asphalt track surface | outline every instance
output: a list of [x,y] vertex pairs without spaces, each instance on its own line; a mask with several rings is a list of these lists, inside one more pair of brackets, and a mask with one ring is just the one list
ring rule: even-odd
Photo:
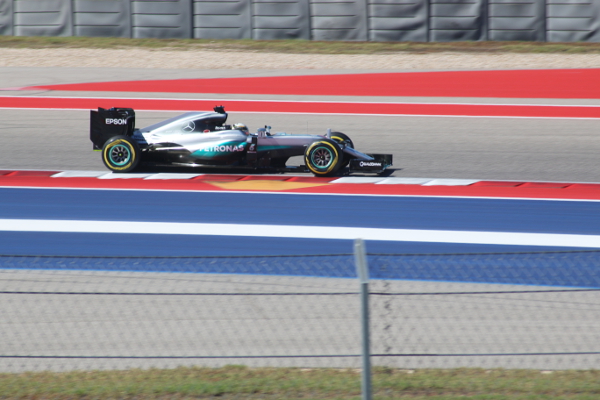
[[[297,133],[322,134],[329,128],[346,133],[351,136],[357,148],[366,152],[393,152],[396,169],[392,176],[419,177],[584,182],[600,182],[597,154],[600,150],[600,139],[596,133],[600,127],[600,119],[546,118],[521,118],[390,116],[337,115],[317,114],[271,114],[267,113],[230,113],[230,122],[244,122],[252,129],[266,125],[272,126],[273,130]],[[97,153],[91,152],[88,138],[89,118],[87,111],[63,111],[0,109],[2,144],[0,150],[0,168],[79,170],[100,170],[104,168]],[[441,97],[406,97],[270,95],[242,95],[203,93],[192,96],[188,93],[169,93],[77,92],[34,90],[21,91],[5,90],[3,96],[41,96],[153,98],[197,98],[212,99],[227,106],[226,99],[254,98],[263,100],[318,101],[452,103],[584,105],[589,106],[600,105],[598,99],[540,99]],[[235,77],[236,71],[118,70],[85,68],[67,69],[4,68],[0,77],[0,88],[35,86],[51,84],[118,80]],[[138,126],[145,126],[178,114],[174,112],[139,111],[137,115]],[[282,71],[245,71],[237,72],[237,76],[264,76],[286,73]],[[314,75],[333,71],[310,71]]]
[[[203,366],[245,362],[254,365],[359,366],[358,358],[311,359],[310,354],[356,354],[359,347],[356,298],[346,299],[340,296],[286,298],[262,302],[234,300],[217,296],[209,301],[157,300],[143,296],[125,297],[3,294],[12,330],[7,330],[1,354],[40,355],[64,355],[64,359],[8,358],[0,360],[1,370],[147,367],[199,364],[199,360],[182,358],[191,354],[221,354],[218,349],[229,348],[230,359],[202,359]],[[464,292],[488,290],[503,292],[485,297],[471,294],[435,295],[374,302],[373,315],[379,315],[374,330],[375,353],[455,354],[435,357],[378,357],[377,364],[412,368],[466,366],[561,369],[597,367],[596,342],[598,303],[596,292],[567,292],[563,294],[506,294],[518,286],[440,282],[390,281],[374,283],[380,290],[394,292]],[[596,134],[600,119],[583,119],[326,115],[231,113],[229,122],[244,122],[252,128],[270,124],[276,131],[322,133],[329,127],[350,134],[357,148],[366,152],[393,152],[396,169],[391,176],[585,182],[600,182],[597,157],[600,142]],[[62,267],[52,271],[2,271],[2,291],[65,292],[77,287],[84,291],[217,291],[240,290],[261,292],[267,290],[341,292],[357,288],[354,280],[301,277],[253,277],[246,275],[217,276],[151,272],[74,272]],[[0,168],[21,169],[103,170],[98,154],[92,152],[88,137],[88,114],[84,111],[60,110],[1,109]],[[0,77],[0,88],[115,80],[196,78],[198,71],[182,71],[4,68]],[[600,105],[597,99],[558,99],[386,97],[279,95],[261,94],[255,97],[264,100],[380,101],[437,103],[441,102],[574,105]],[[520,210],[526,232],[553,230],[550,216],[564,217],[570,232],[597,234],[589,216],[598,215],[595,203],[583,203],[549,211],[537,221],[527,221],[527,210]],[[29,90],[4,90],[6,96],[99,96],[99,92]],[[39,235],[34,241],[46,250],[78,242],[75,237]],[[69,359],[80,354],[126,356],[132,353],[148,356],[182,356],[178,359]],[[202,77],[268,76],[282,71],[200,71]],[[174,112],[138,112],[138,125],[143,126],[174,116]],[[46,205],[51,192],[27,192],[20,199],[10,192],[11,205],[28,203],[27,196]],[[234,357],[245,354],[301,355],[307,358],[240,359]],[[165,93],[135,93],[103,92],[105,97],[165,97]],[[24,251],[29,240],[13,233],[2,241]],[[245,219],[260,202],[251,198],[238,206]],[[220,100],[239,99],[240,95],[205,93],[198,96]],[[74,211],[86,201],[73,197],[60,207]],[[463,214],[480,206],[466,202],[461,204]],[[42,218],[51,217],[47,207],[35,208]],[[18,210],[8,208],[5,217],[20,217]],[[518,354],[547,353],[549,349],[559,355],[522,356]],[[168,94],[168,98],[189,98],[189,94]],[[469,353],[489,354],[477,357],[455,356]],[[117,210],[119,201],[105,201]],[[417,219],[408,207],[405,217]],[[181,240],[179,249],[193,244]],[[454,224],[444,216],[439,223]],[[148,204],[166,204],[161,201],[148,200]],[[537,212],[539,204],[527,203]],[[303,316],[292,322],[289,315]],[[54,196],[65,198],[66,190]],[[490,221],[492,229],[503,230]],[[474,216],[473,224],[484,220]],[[80,235],[81,245],[89,242]],[[58,308],[61,315],[51,315]],[[592,207],[582,211],[576,207]]]

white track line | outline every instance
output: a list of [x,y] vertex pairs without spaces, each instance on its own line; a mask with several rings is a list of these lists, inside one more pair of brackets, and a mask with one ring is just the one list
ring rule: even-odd
[[116,234],[152,234],[262,237],[318,239],[347,239],[352,240],[358,238],[377,241],[447,243],[502,245],[546,246],[600,248],[600,235],[560,234],[501,232],[396,229],[314,226],[274,225],[193,223],[149,222],[103,221],[0,219],[0,231],[33,232],[107,233]]

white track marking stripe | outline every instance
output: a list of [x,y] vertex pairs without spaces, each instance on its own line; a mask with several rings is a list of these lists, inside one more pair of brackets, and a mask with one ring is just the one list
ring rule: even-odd
[[488,244],[495,245],[550,246],[600,248],[600,235],[559,234],[504,232],[394,229],[347,227],[307,226],[237,224],[183,223],[159,222],[97,221],[58,220],[0,219],[0,231],[39,232],[111,233],[116,234],[162,234],[263,237],[321,239],[354,239],[359,238],[378,241],[406,241],[440,243]]

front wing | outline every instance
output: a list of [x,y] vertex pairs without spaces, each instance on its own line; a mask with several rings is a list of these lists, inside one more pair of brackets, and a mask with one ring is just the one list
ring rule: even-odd
[[390,166],[392,166],[393,156],[390,154],[369,154],[367,155],[373,159],[370,160],[354,159],[350,161],[349,166],[349,173],[358,172],[381,173]]
[[358,172],[375,173],[379,174],[389,167],[393,165],[393,155],[389,154],[366,154],[349,147],[345,147],[343,152],[353,157],[350,161],[349,166],[349,173]]

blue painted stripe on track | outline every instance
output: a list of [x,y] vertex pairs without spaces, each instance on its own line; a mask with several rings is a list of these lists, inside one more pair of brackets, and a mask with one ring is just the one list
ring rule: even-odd
[[325,195],[313,196],[286,194],[126,191],[31,189],[5,189],[0,189],[0,218],[145,221],[294,225],[313,226],[362,227],[414,229],[585,234],[600,234],[600,202],[577,201],[522,200],[412,197],[330,196]]
[[[32,189],[0,189],[0,218],[179,222],[371,227],[378,228],[589,234],[600,234],[600,203],[581,201],[506,200],[408,197],[319,196],[280,194],[168,192]],[[350,257],[344,256],[341,264],[310,258],[307,254],[328,253],[351,253],[351,240],[265,238],[261,237],[156,235],[17,232],[0,232],[0,254],[47,254],[91,256],[174,256],[294,254],[306,256],[300,270],[273,257],[262,263],[239,263],[225,271],[215,263],[201,268],[191,268],[186,272],[215,272],[354,277],[354,268]],[[371,273],[374,278],[591,287],[600,287],[600,253],[569,252],[562,254],[439,256],[413,257],[402,256],[384,257],[370,257]],[[539,247],[372,241],[366,244],[370,253],[441,253],[539,251]],[[134,270],[175,272],[174,263],[138,263],[136,269],[121,262],[102,264],[53,261],[31,265],[0,258],[3,268],[93,269],[108,270]],[[543,247],[547,251],[561,248]]]
[[[5,254],[10,249],[13,253],[58,255],[55,257],[0,257],[0,265],[5,269],[29,269],[199,273],[217,273],[354,278],[356,273],[351,253],[352,241],[327,240],[233,237],[225,241],[223,237],[179,237],[172,235],[129,235],[49,233],[22,233],[0,234],[0,252]],[[370,276],[374,279],[384,279],[558,286],[571,287],[600,287],[600,251],[591,252],[573,251],[561,253],[509,253],[513,251],[523,250],[521,246],[493,246],[447,245],[414,243],[366,242],[369,253],[433,253],[448,250],[452,252],[498,252],[502,254],[481,254],[369,255]],[[267,246],[282,254],[291,251],[297,254],[299,247],[305,251],[297,257],[265,256],[259,252]],[[315,256],[318,251],[324,254],[348,254],[344,255]],[[170,255],[193,258],[159,258]],[[64,254],[77,257],[61,257],[60,249]],[[220,253],[229,257],[214,258]],[[242,253],[246,257],[231,257]],[[118,256],[134,256],[127,258],[118,258]],[[72,250],[65,254],[65,247]]]

